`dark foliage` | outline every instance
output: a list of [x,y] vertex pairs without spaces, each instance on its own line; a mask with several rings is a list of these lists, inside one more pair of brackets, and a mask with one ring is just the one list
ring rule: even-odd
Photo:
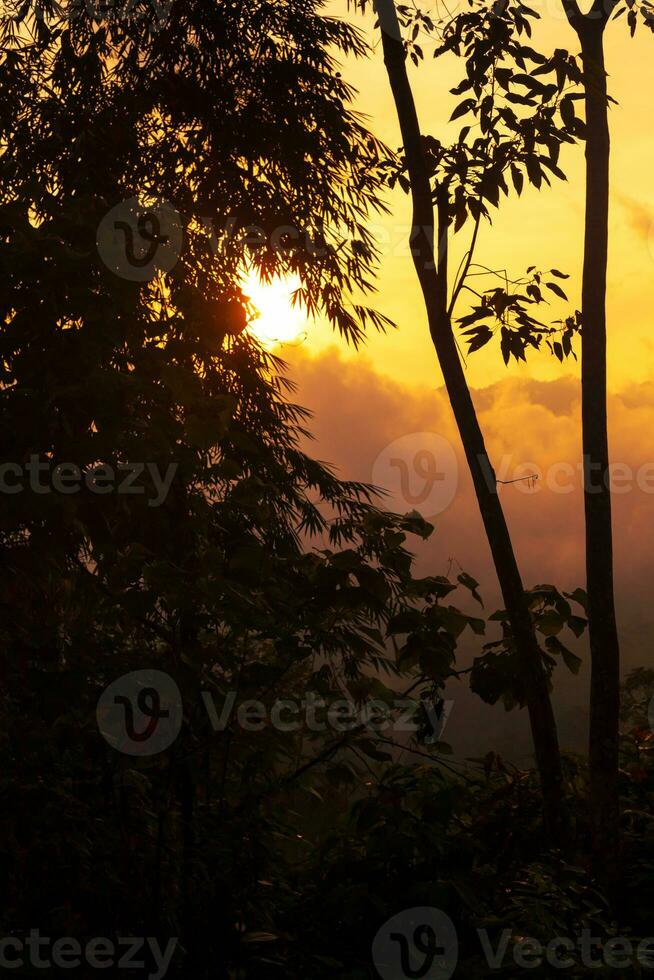
[[[384,920],[405,907],[433,904],[453,917],[461,939],[461,976],[486,976],[475,930],[509,928],[511,949],[523,935],[575,937],[586,924],[607,939],[618,927],[588,872],[584,763],[566,758],[566,794],[575,818],[575,844],[566,859],[544,847],[537,779],[490,752],[462,764],[430,727],[447,680],[456,677],[458,640],[485,635],[486,623],[448,603],[457,588],[479,598],[474,578],[415,577],[410,537],[428,538],[433,530],[418,514],[388,515],[372,504],[370,488],[341,480],[298,448],[308,416],[292,403],[282,364],[259,347],[249,333],[243,271],[301,276],[299,300],[357,344],[366,328],[387,326],[385,317],[354,299],[372,288],[376,251],[365,224],[387,181],[404,170],[356,117],[334,55],[366,52],[359,33],[324,14],[315,0],[131,3],[105,10],[44,2],[4,4],[0,30],[0,280],[1,462],[24,473],[0,499],[0,737],[2,744],[0,851],[3,891],[0,935],[127,936],[179,937],[170,977],[373,977],[370,943]],[[505,173],[556,174],[558,146],[577,132],[560,83],[563,61],[543,66],[530,81],[501,74],[502,103],[487,103],[485,76],[465,112],[483,116],[484,137],[449,149],[430,145],[451,189],[451,222],[478,221],[507,189]],[[626,829],[624,921],[639,936],[651,923],[650,879],[654,858],[650,815],[654,779],[644,705],[652,677],[642,672],[626,685],[623,785]],[[122,755],[98,731],[97,700],[114,680],[144,667],[164,671],[180,690],[183,709],[178,738],[157,755]],[[111,208],[131,198],[170,201],[179,216],[184,244],[179,262],[143,283],[120,278],[98,255],[97,229]],[[586,624],[570,605],[585,600],[544,585],[527,594],[533,622],[543,638],[548,677],[558,658],[576,672],[579,660],[558,638],[566,627],[578,637]],[[487,702],[523,705],[505,612],[492,616],[503,636],[486,644],[472,670],[472,686]],[[85,476],[99,467],[138,469],[134,493],[101,494],[84,480],[78,492],[37,492],[26,475],[28,465],[47,482],[63,466]],[[532,269],[516,294],[498,289],[480,299],[478,327],[488,310],[546,338],[526,306],[540,301],[541,277]],[[292,732],[269,720],[281,700],[299,705],[310,692],[321,702],[318,727],[305,720]],[[230,697],[263,705],[263,718],[250,729],[230,707],[216,728],[207,701],[221,714]],[[357,723],[342,731],[324,715],[344,698],[357,707]],[[393,734],[399,697],[419,722],[408,741]],[[470,20],[443,42],[454,48],[480,27]],[[153,474],[172,474],[162,497]],[[373,705],[384,726],[364,722]],[[528,110],[520,123],[506,102]]]

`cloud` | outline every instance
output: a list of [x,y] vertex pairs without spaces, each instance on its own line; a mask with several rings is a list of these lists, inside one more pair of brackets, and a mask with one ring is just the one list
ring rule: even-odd
[[[302,350],[291,351],[289,374],[299,385],[296,400],[315,414],[309,426],[316,440],[307,448],[313,455],[334,465],[340,476],[374,483],[375,462],[392,448],[415,434],[432,433],[450,442],[459,468],[455,495],[444,511],[434,516],[437,531],[429,543],[415,549],[420,574],[445,574],[461,566],[479,581],[488,613],[501,605],[499,590],[467,467],[444,389],[408,388],[376,372],[364,357],[344,360],[334,348],[315,357]],[[581,471],[581,411],[579,383],[568,376],[549,382],[511,378],[472,392],[497,476],[507,483],[499,488],[526,586],[550,582],[569,592],[584,584],[584,534]],[[614,504],[617,594],[624,669],[652,663],[652,651],[643,638],[653,635],[654,607],[650,597],[654,563],[650,545],[654,520],[654,445],[644,434],[654,432],[654,383],[634,385],[610,396],[611,450],[617,468]],[[450,732],[458,732],[458,747],[470,748],[470,729],[478,734],[480,717],[499,743],[510,745],[525,732],[524,713],[505,717],[501,709],[485,709],[459,687],[456,696],[460,711],[453,714]],[[578,706],[586,704],[587,670],[577,679],[561,670],[555,680],[557,701],[567,740],[581,750],[584,725]],[[409,501],[402,507],[402,463],[395,448],[390,451],[388,509],[413,509]],[[434,476],[428,468],[412,468],[417,444],[409,439],[405,471],[413,478],[411,500],[419,496],[420,483]],[[540,476],[534,487],[526,481],[508,483],[535,472]],[[480,651],[474,644],[461,651],[465,662]],[[587,664],[588,657],[584,641],[579,650]]]

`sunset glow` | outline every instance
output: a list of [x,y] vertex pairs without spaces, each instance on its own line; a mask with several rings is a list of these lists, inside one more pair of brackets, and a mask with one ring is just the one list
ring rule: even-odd
[[296,343],[304,337],[306,322],[305,316],[299,305],[293,305],[293,294],[301,285],[299,277],[295,275],[277,278],[267,283],[263,282],[255,272],[249,272],[244,284],[244,291],[258,315],[248,330],[266,347],[272,347],[278,344]]

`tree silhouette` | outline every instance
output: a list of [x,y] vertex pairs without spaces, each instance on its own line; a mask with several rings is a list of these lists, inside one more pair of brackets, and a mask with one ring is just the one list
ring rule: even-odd
[[[586,117],[586,208],[582,305],[582,400],[587,579],[589,630],[592,665],[589,744],[595,866],[604,879],[614,885],[619,870],[619,794],[618,789],[620,685],[620,649],[615,607],[612,513],[607,410],[606,301],[608,249],[610,135],[608,113],[609,102],[604,47],[605,28],[614,13],[624,13],[627,9],[615,0],[595,0],[585,15],[574,0],[563,0],[564,10],[582,45]],[[649,27],[654,28],[650,7],[628,4],[628,21],[633,34],[640,13]]]
[[[507,612],[507,676],[517,665],[521,681],[521,702],[527,704],[543,791],[545,820],[550,833],[560,838],[564,831],[562,774],[556,727],[549,691],[550,663],[543,659],[499,496],[495,477],[465,377],[452,327],[452,314],[471,267],[480,220],[507,190],[505,175],[510,174],[519,192],[525,176],[538,186],[547,179],[545,167],[558,176],[563,176],[557,165],[560,143],[573,141],[576,124],[567,125],[564,86],[580,76],[576,63],[565,55],[552,66],[519,39],[528,22],[521,5],[502,4],[489,11],[483,3],[453,19],[439,50],[466,51],[466,77],[454,92],[467,95],[452,118],[475,114],[481,126],[481,137],[467,142],[470,126],[463,129],[458,143],[449,150],[422,134],[406,69],[407,53],[396,8],[392,0],[378,0],[375,5],[382,34],[385,62],[402,133],[408,183],[414,206],[411,240],[431,334],[466,455]],[[503,356],[523,357],[527,345],[538,346],[550,330],[530,316],[524,304],[542,302],[539,274],[529,297],[520,297],[500,289],[462,323],[469,328],[471,350],[478,349],[493,336],[489,326],[478,322],[490,316],[501,322]],[[448,266],[448,239],[451,227],[461,228],[469,216],[474,222],[472,245],[450,296]],[[520,121],[512,107],[499,98],[502,88],[512,103],[536,107],[530,118]],[[547,86],[528,75],[528,63],[554,76],[554,83]],[[509,92],[510,82],[527,84],[527,95]],[[435,27],[418,13],[415,26]],[[564,334],[568,342],[576,327],[567,323]],[[507,313],[511,308],[518,322],[512,329]],[[417,61],[423,54],[419,47],[411,52]],[[522,74],[505,66],[515,61]],[[536,94],[545,96],[540,106]],[[414,14],[404,15],[410,24]],[[517,661],[510,650],[515,645]]]
[[[444,603],[455,587],[444,578],[416,578],[406,540],[434,530],[416,514],[398,517],[378,511],[366,486],[342,481],[300,449],[308,414],[292,403],[282,364],[259,347],[246,330],[249,315],[241,284],[248,263],[265,277],[292,271],[301,274],[305,306],[322,311],[356,343],[366,325],[386,321],[351,298],[353,288],[365,289],[375,255],[363,224],[382,187],[381,147],[349,110],[350,90],[336,75],[332,50],[361,51],[357,32],[317,15],[315,4],[225,4],[208,11],[204,2],[174,6],[161,24],[149,5],[115,20],[43,5],[3,17],[0,83],[10,97],[0,110],[0,222],[3,475],[10,466],[14,485],[0,496],[1,617],[2,733],[10,732],[1,791],[13,814],[2,832],[8,893],[2,928],[37,920],[52,934],[106,935],[106,929],[185,937],[185,969],[195,976],[227,976],[232,963],[263,969],[264,953],[241,943],[240,917],[274,920],[286,899],[253,899],[273,853],[281,869],[289,815],[279,796],[365,786],[359,768],[390,759],[385,740],[364,724],[341,735],[276,731],[249,736],[231,714],[216,732],[201,709],[203,693],[223,700],[230,691],[272,707],[284,696],[299,704],[310,689],[332,704],[346,695],[359,711],[375,696],[392,703],[394,690],[375,675],[390,677],[421,718],[440,698],[463,629],[483,632],[484,624]],[[187,705],[176,742],[152,759],[120,755],[121,731],[98,732],[95,705],[106,686],[145,667],[167,674]],[[296,246],[274,247],[272,232],[283,226],[307,232]],[[181,250],[171,268],[154,252],[176,242]],[[107,487],[107,476],[130,472],[130,488]],[[109,214],[122,254],[102,238]],[[218,249],[210,235],[232,217]],[[79,485],[57,490],[65,472]],[[29,869],[22,860],[26,841],[34,854]],[[154,475],[172,474],[162,494]],[[131,708],[129,690],[114,703]],[[229,118],[235,137],[224,140]]]
[[[451,146],[420,134],[404,59],[421,60],[420,11],[399,7],[406,48],[392,19],[383,44],[403,127],[404,153],[392,154],[363,125],[335,58],[369,53],[362,35],[311,0],[127,0],[113,4],[11,1],[0,14],[0,636],[0,771],[3,965],[19,950],[28,973],[32,929],[86,950],[140,934],[175,947],[167,977],[365,977],[383,970],[389,944],[406,967],[416,935],[425,963],[445,949],[429,915],[452,925],[464,975],[487,976],[489,964],[476,929],[501,951],[503,923],[510,923],[509,958],[532,932],[546,947],[554,935],[568,939],[575,974],[585,972],[578,931],[600,936],[606,954],[618,925],[628,935],[646,935],[651,924],[652,835],[651,670],[636,671],[624,687],[620,790],[624,805],[624,891],[611,912],[588,870],[586,760],[559,756],[548,693],[557,663],[577,672],[581,661],[560,639],[566,629],[581,636],[585,593],[523,586],[459,356],[455,322],[472,352],[496,340],[506,361],[548,344],[557,360],[570,354],[582,321],[576,312],[557,324],[544,323],[545,297],[565,298],[559,269],[498,279],[476,262],[480,226],[510,191],[560,178],[560,148],[585,134],[576,112],[582,69],[564,50],[546,58],[528,44],[531,14],[518,3],[493,8],[477,3],[436,26],[437,51],[461,55],[456,118],[464,128]],[[410,542],[429,539],[434,529],[418,514],[390,515],[373,504],[373,488],[341,479],[304,449],[311,425],[279,360],[257,344],[244,277],[298,276],[298,303],[323,316],[354,345],[389,321],[358,298],[374,289],[377,252],[366,222],[395,182],[414,194],[417,260],[435,345],[459,422],[507,602],[490,620],[497,631],[486,643],[486,621],[454,606],[459,586],[480,600],[475,579],[417,575]],[[529,705],[540,771],[522,770],[482,742],[479,757],[463,760],[444,742],[445,684],[466,679],[487,704]],[[448,273],[449,237],[465,228],[472,241],[456,277]],[[549,845],[563,841],[563,788],[577,829],[565,859]],[[484,645],[470,669],[457,668],[458,644],[471,634]]]

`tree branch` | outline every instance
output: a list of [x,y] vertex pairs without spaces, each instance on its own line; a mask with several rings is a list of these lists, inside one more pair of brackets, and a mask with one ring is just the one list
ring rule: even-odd
[[594,23],[598,23],[603,31],[606,26],[617,5],[618,0],[595,0],[589,12],[585,15],[580,9],[577,0],[562,0],[562,4],[568,20],[579,36],[583,31]]
[[463,288],[471,266],[473,259],[480,228],[481,216],[481,209],[477,215],[473,234],[470,247],[464,262],[460,277],[454,288],[449,308],[449,316],[453,316],[456,303]]
[[583,20],[584,16],[581,11],[576,0],[562,0],[563,7],[568,20],[571,26],[577,31]]

